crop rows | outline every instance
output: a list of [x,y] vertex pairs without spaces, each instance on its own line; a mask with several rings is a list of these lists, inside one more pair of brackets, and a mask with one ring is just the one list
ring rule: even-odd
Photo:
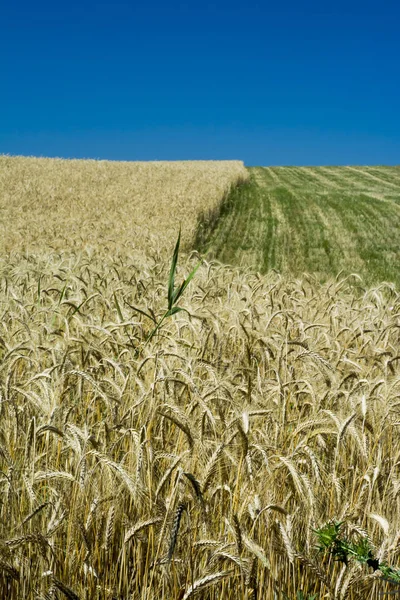
[[367,282],[371,284],[386,280],[400,283],[398,266],[400,259],[400,167],[327,167],[309,168],[282,167],[278,168],[250,168],[251,179],[246,185],[234,190],[223,206],[219,216],[207,230],[207,235],[197,240],[197,248],[226,263],[244,265],[265,272],[273,268],[281,272],[298,276],[304,273],[314,273],[321,281],[338,274],[358,273]]

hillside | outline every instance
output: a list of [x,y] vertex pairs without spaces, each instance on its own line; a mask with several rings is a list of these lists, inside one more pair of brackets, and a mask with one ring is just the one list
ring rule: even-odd
[[160,256],[169,251],[181,223],[184,243],[190,245],[200,216],[214,212],[231,188],[249,177],[241,161],[128,162],[34,158],[0,156],[0,252],[10,252],[83,251],[104,249],[121,254],[135,250],[143,256],[149,248]]
[[304,273],[314,273],[321,281],[338,274],[358,273],[366,283],[371,284],[386,280],[400,284],[400,167],[272,167],[250,169],[250,182],[233,191],[223,205],[218,219],[208,223],[198,233],[197,248],[224,263],[247,266],[264,273],[273,268],[281,272],[298,276]]

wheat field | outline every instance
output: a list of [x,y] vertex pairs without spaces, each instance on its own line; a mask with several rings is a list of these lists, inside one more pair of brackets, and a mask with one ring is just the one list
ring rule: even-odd
[[[366,288],[358,276],[321,283],[314,277],[293,278],[272,272],[262,277],[249,269],[228,267],[205,259],[179,302],[182,311],[165,320],[154,336],[149,335],[167,306],[170,262],[180,221],[187,250],[201,214],[214,211],[231,186],[247,177],[242,164],[210,165],[189,165],[181,189],[176,181],[142,184],[148,199],[134,207],[118,204],[133,194],[125,182],[116,198],[121,172],[128,173],[130,164],[104,164],[104,198],[94,174],[99,165],[68,162],[4,158],[1,166],[3,227],[0,279],[0,597],[6,599],[207,600],[328,598],[334,600],[377,598],[394,587],[377,572],[352,560],[346,565],[316,551],[315,529],[332,520],[343,521],[347,538],[367,538],[380,562],[397,567],[400,551],[400,394],[399,337],[400,297],[393,283]],[[196,189],[197,177],[205,177],[214,193],[186,208],[183,190]],[[186,277],[199,258],[188,251],[179,258],[178,281]],[[165,204],[156,187],[162,184],[170,191]]]
[[34,158],[0,156],[0,247],[2,251],[34,252],[97,249],[100,245],[111,253],[137,250],[161,254],[176,236],[181,222],[184,242],[189,243],[195,233],[199,221],[212,215],[232,187],[248,178],[248,174],[241,161],[123,162]]

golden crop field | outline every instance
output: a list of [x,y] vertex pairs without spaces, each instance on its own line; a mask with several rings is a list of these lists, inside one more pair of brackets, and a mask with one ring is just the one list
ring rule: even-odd
[[58,251],[106,248],[111,252],[138,249],[142,253],[145,248],[155,252],[162,252],[177,235],[181,222],[184,242],[188,243],[194,235],[199,219],[213,212],[232,186],[247,179],[248,175],[241,161],[133,162],[122,162],[12,157],[0,156],[0,247],[2,251]]
[[[2,158],[0,162],[2,227],[0,273],[0,597],[5,599],[142,600],[242,600],[376,599],[395,589],[400,550],[400,297],[394,285],[386,283],[367,290],[356,276],[320,284],[311,275],[296,279],[273,272],[265,275],[204,260],[180,298],[171,298],[170,264],[180,220],[187,250],[201,212],[213,212],[228,189],[247,174],[240,163],[137,164]],[[188,253],[179,256],[175,290],[199,260]],[[185,309],[170,315],[153,331],[168,308]],[[193,195],[188,208],[185,199],[189,189]]]

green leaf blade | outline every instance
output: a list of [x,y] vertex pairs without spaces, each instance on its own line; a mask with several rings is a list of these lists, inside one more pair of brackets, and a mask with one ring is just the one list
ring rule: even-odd
[[175,277],[178,259],[180,243],[181,233],[181,228],[180,228],[172,259],[169,277],[168,288],[168,309],[172,308],[174,301],[174,295]]
[[184,291],[191,281],[196,273],[199,267],[200,267],[202,263],[201,260],[182,283],[180,287],[173,293],[173,304],[177,302],[182,295]]

